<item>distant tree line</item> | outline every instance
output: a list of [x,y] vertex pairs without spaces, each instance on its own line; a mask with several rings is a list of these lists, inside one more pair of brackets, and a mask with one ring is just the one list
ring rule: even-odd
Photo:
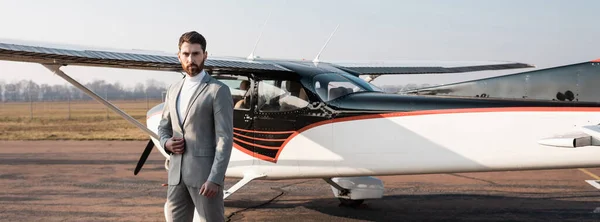
[[[5,102],[53,101],[82,100],[92,100],[92,98],[77,88],[69,84],[60,85],[38,84],[30,80],[22,80],[15,83],[10,83],[0,80],[0,101]],[[166,85],[153,79],[149,79],[145,83],[138,83],[132,88],[127,88],[118,82],[114,83],[108,83],[103,80],[96,80],[84,85],[100,96],[109,100],[135,100],[158,99],[162,99],[163,93],[166,89]]]

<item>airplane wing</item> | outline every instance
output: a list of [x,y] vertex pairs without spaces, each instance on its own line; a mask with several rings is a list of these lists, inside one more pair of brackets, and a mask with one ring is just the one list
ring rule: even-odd
[[531,68],[536,66],[522,63],[506,63],[504,64],[496,64],[480,65],[468,66],[446,67],[437,66],[421,67],[412,67],[404,66],[406,67],[398,66],[394,67],[360,66],[338,66],[338,67],[354,73],[357,73],[361,75],[388,74],[430,74],[453,73],[472,72],[476,71],[495,70],[513,69],[524,68]]
[[[0,40],[0,60],[46,64],[63,65],[91,66],[151,70],[174,71],[183,71],[175,53],[171,54],[160,52],[137,50],[94,49],[89,47],[69,46],[45,43],[24,42],[15,40]],[[209,56],[205,64],[207,70],[239,71],[251,71],[255,72],[268,71],[291,71],[276,64],[257,61],[251,61],[240,58],[231,57],[223,58]]]
[[[175,54],[142,50],[99,49],[88,47],[68,45],[61,45],[49,43],[29,42],[17,40],[0,40],[0,60],[36,63],[42,64],[47,68],[108,107],[146,132],[152,137],[156,137],[155,134],[113,105],[65,74],[60,68],[67,65],[109,67],[117,68],[170,71],[183,71]],[[405,74],[469,72],[473,71],[533,67],[529,65],[520,63],[498,63],[494,64],[486,63],[478,65],[463,66],[453,63],[446,67],[438,66],[421,66],[372,63],[368,66],[358,63],[347,64],[339,63],[332,63],[340,68],[356,75],[372,75],[371,80],[382,74]],[[209,56],[205,64],[206,69],[210,71],[247,72],[290,72],[292,71],[277,64],[266,61],[247,60],[243,58],[228,57],[222,58]]]
[[454,62],[442,61],[437,62],[431,61],[425,62],[405,62],[401,63],[395,62],[388,63],[384,62],[375,62],[367,64],[363,63],[331,63],[336,67],[346,71],[356,76],[365,75],[370,75],[366,80],[369,82],[382,75],[396,75],[419,74],[444,74],[494,70],[516,69],[525,68],[532,68],[536,66],[524,63],[512,62],[477,61],[469,62],[459,61]]

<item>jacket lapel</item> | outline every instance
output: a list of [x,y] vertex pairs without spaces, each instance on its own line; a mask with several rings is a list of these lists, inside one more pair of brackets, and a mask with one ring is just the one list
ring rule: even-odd
[[[179,98],[183,83],[184,80],[182,80],[177,83],[179,84],[175,86],[174,90],[177,96],[175,98],[170,104],[171,114],[173,115],[174,113],[175,121],[176,125],[181,126],[180,127],[180,131],[182,125],[178,123],[180,123],[180,118],[179,113],[177,109],[177,102]],[[171,123],[174,125],[175,125],[175,124]]]
[[188,118],[190,111],[193,106],[192,106],[195,102],[197,98],[200,94],[206,87],[207,85],[208,80],[209,82],[210,77],[207,72],[205,75],[202,80],[201,83],[196,90],[192,96],[189,103],[188,104],[184,118],[183,122],[182,127],[184,126]]

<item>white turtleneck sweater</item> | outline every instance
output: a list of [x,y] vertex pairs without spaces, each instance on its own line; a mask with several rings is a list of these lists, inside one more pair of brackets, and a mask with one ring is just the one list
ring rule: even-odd
[[205,71],[203,69],[199,74],[193,77],[186,75],[179,95],[177,101],[177,108],[180,124],[183,124],[184,119],[187,108],[192,96],[200,84],[205,75]]

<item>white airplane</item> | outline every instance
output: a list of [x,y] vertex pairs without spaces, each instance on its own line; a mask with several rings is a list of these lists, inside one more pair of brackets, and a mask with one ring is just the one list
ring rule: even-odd
[[[500,171],[593,167],[600,167],[600,103],[594,102],[490,98],[442,97],[436,96],[386,94],[358,76],[433,73],[443,74],[487,70],[525,68],[533,66],[520,63],[498,63],[468,66],[422,66],[418,67],[402,66],[343,65],[318,61],[291,61],[250,58],[221,58],[209,57],[205,64],[207,72],[230,86],[237,105],[234,112],[234,146],[226,176],[241,180],[226,191],[225,199],[252,180],[273,180],[307,178],[321,178],[331,186],[334,196],[345,204],[356,205],[367,199],[377,199],[383,197],[384,183],[373,176]],[[154,146],[165,158],[166,168],[170,157],[160,145],[157,134],[157,127],[161,117],[162,103],[148,111],[146,125],[141,123],[64,73],[61,66],[90,66],[182,72],[176,55],[135,51],[113,50],[92,50],[84,48],[63,48],[25,43],[12,43],[0,41],[0,60],[39,63],[109,108],[149,135],[150,139],[134,173],[138,173]],[[600,67],[600,59],[588,63],[586,67],[597,71]],[[251,85],[247,90],[236,88],[243,81],[248,81]]]

